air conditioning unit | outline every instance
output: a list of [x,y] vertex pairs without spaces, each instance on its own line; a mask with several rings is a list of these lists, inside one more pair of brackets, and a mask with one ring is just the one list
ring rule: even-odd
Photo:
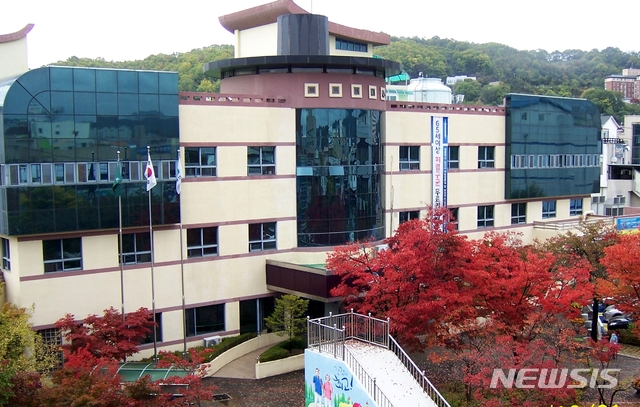
[[220,336],[211,336],[213,337],[208,337],[203,339],[205,348],[206,347],[209,347],[213,345],[216,345],[220,343],[222,339]]
[[377,252],[388,249],[389,248],[388,244],[379,244],[381,245],[376,245],[374,248],[375,252]]

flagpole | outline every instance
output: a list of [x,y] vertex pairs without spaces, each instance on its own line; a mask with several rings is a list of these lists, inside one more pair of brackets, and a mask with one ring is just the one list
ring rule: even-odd
[[[120,267],[121,299],[121,310],[123,323],[125,319],[125,301],[124,286],[123,253],[123,241],[122,218],[122,213],[121,192],[118,195],[118,203],[119,225],[119,245],[120,249],[119,258]],[[117,159],[116,178],[120,176],[121,172],[122,171],[118,171],[120,166],[120,152],[118,149],[117,154]],[[116,179],[115,181],[117,189],[117,183],[122,182]]]
[[[153,233],[152,220],[151,197],[151,188],[149,188],[149,180],[147,180],[148,198],[149,226],[150,235],[151,255],[151,286],[152,302],[153,328],[153,342],[154,354],[153,359],[156,364],[158,362],[157,351],[157,335],[156,316],[154,272],[154,244]],[[147,146],[148,158],[148,163],[147,165],[151,164],[150,161],[150,148],[151,147]]]
[[[183,236],[183,227],[181,215],[181,200],[179,197],[180,237],[180,262],[181,284],[182,307],[183,317],[183,358],[187,360],[187,338],[186,315],[185,285],[184,272]],[[182,176],[182,172],[180,156],[180,149],[177,149],[177,156],[178,158],[176,168],[176,175],[177,179],[176,184],[177,188],[176,189],[177,194],[180,195],[181,191],[180,185]]]
[[[123,251],[123,241],[122,218],[122,211],[121,192],[117,191],[118,185],[121,181],[120,155],[120,151],[118,149],[117,153],[117,157],[116,178],[114,182],[115,187],[114,192],[118,192],[118,204],[119,226],[119,255],[120,277],[121,299],[121,308],[122,320],[125,324],[125,302],[124,279],[123,258],[124,260]],[[123,360],[126,362],[126,355]]]

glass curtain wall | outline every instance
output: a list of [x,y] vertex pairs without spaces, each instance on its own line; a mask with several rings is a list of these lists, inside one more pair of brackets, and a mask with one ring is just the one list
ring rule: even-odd
[[382,182],[383,169],[382,146],[380,135],[380,111],[352,109],[297,109],[296,116],[297,175],[297,220],[298,246],[332,246],[360,240],[384,238],[384,216]]
[[[0,203],[0,233],[13,235],[111,228],[118,227],[118,202],[111,189],[116,170],[117,150],[123,162],[139,163],[123,168],[123,226],[148,225],[148,201],[145,181],[139,174],[147,159],[147,146],[151,147],[151,155],[159,182],[152,190],[152,211],[154,224],[175,223],[179,222],[179,205],[173,182],[162,182],[171,176],[169,166],[162,169],[161,160],[174,161],[179,144],[177,73],[167,72],[139,71],[59,67],[47,67],[32,70],[13,80],[0,84],[0,161],[3,170]],[[129,179],[129,168],[135,168]],[[15,169],[16,180],[10,179]]]
[[509,199],[587,195],[599,191],[601,142],[600,137],[600,113],[595,105],[588,100],[528,95],[511,94],[506,96],[506,185],[505,198]]

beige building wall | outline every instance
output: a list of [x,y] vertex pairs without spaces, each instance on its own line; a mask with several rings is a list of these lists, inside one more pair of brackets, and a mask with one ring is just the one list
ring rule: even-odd
[[0,79],[16,76],[28,71],[27,39],[26,36],[17,40],[8,42],[0,42]]
[[235,30],[235,45],[234,58],[240,58],[277,55],[277,42],[278,30],[277,23],[273,23],[262,26],[243,30]]

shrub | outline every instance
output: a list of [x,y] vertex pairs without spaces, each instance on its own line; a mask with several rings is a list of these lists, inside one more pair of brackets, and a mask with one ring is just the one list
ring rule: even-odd
[[618,332],[619,340],[620,343],[625,344],[636,346],[640,346],[640,338],[637,336],[633,334],[633,327],[631,326],[628,328],[623,330],[619,330]]
[[274,346],[266,351],[260,355],[259,360],[261,363],[287,358],[290,354],[288,350],[282,347],[278,346]]
[[305,349],[307,346],[307,337],[305,336],[297,337],[295,337],[288,340],[289,344],[289,349]]
[[259,360],[260,362],[264,362],[276,360],[286,358],[292,355],[291,354],[292,350],[297,349],[301,350],[306,348],[306,337],[296,337],[282,342],[274,346],[266,351],[260,355]]

